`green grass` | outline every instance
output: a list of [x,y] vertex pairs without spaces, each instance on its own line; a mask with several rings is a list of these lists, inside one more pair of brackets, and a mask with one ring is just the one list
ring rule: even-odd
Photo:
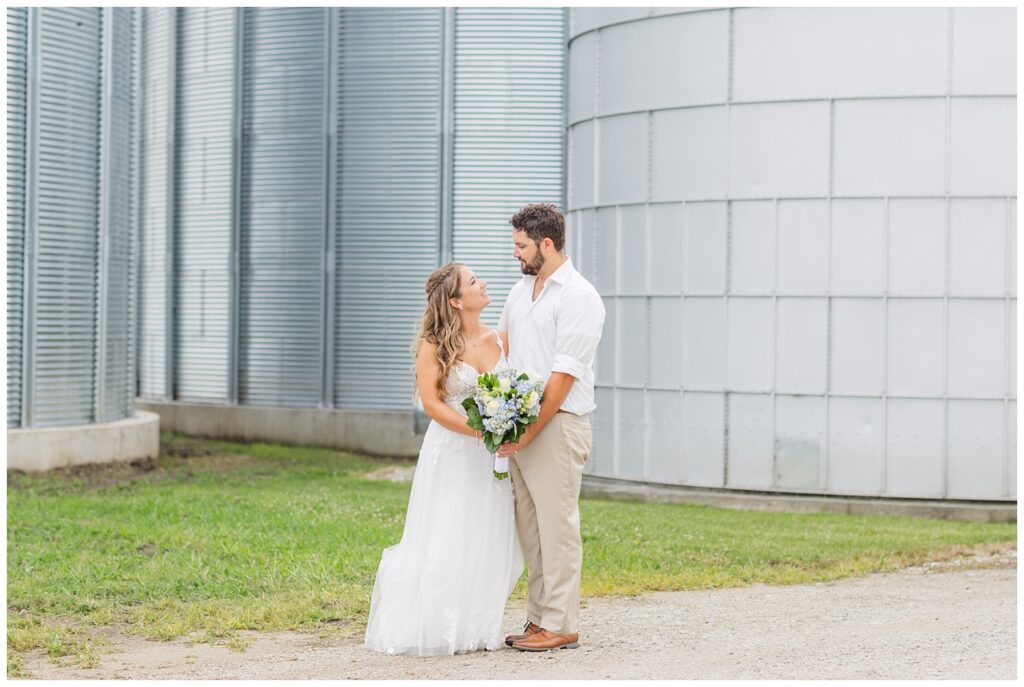
[[[89,627],[115,625],[122,631],[160,640],[189,635],[203,641],[239,642],[238,630],[302,629],[323,632],[358,631],[364,624],[380,550],[400,540],[410,485],[366,478],[366,472],[403,463],[324,449],[202,440],[164,433],[160,459],[146,464],[87,466],[38,475],[8,474],[8,675],[22,672],[21,652],[40,648],[53,657],[91,665],[102,645]],[[736,586],[757,583],[786,584],[834,579],[1016,545],[1016,524],[986,524],[878,516],[736,511],[702,506],[585,499],[580,502],[584,548],[583,596]],[[522,579],[513,596],[522,597],[526,588]]]

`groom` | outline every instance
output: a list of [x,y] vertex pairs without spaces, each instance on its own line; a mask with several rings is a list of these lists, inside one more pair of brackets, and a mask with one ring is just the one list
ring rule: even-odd
[[552,204],[528,204],[511,218],[514,255],[520,262],[524,277],[510,290],[497,329],[508,334],[510,364],[519,371],[533,371],[547,378],[538,421],[530,425],[518,443],[504,445],[497,453],[510,457],[510,471],[514,489],[516,527],[529,570],[528,581],[527,621],[522,634],[508,636],[505,643],[524,652],[578,647],[578,610],[582,554],[578,502],[584,464],[591,449],[590,413],[594,410],[594,360],[605,317],[605,308],[595,288],[575,268],[564,252],[565,224],[563,215]]

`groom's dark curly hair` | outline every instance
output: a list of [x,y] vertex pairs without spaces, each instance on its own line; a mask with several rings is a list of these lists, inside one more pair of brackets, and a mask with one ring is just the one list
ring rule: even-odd
[[550,238],[556,250],[562,251],[565,241],[565,218],[555,205],[548,203],[537,203],[528,205],[519,210],[509,221],[510,225],[517,230],[524,231],[538,245],[545,238]]

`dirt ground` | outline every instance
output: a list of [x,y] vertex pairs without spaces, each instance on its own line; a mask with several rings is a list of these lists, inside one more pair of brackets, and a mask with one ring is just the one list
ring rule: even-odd
[[[361,635],[350,633],[325,638],[299,633],[254,634],[246,650],[183,641],[153,642],[108,631],[110,653],[100,654],[100,667],[85,669],[55,664],[37,651],[25,657],[24,666],[30,678],[373,679],[451,678],[462,679],[920,679],[924,678],[1016,679],[1016,550],[1011,550],[954,563],[934,563],[899,571],[824,583],[782,587],[762,585],[718,590],[649,593],[639,597],[589,599],[581,612],[581,648],[548,653],[523,653],[510,649],[444,657],[382,656],[361,648]],[[508,604],[505,624],[509,631],[519,628],[524,614],[522,601]]]

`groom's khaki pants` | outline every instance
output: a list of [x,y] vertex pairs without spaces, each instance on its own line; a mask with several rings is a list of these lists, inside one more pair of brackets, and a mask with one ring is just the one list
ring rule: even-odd
[[559,411],[533,441],[509,461],[515,496],[515,520],[520,541],[529,570],[527,611],[528,619],[546,630],[561,634],[574,634],[578,632],[580,578],[582,565],[582,549],[578,503],[584,464],[591,450],[592,437],[589,417]]

